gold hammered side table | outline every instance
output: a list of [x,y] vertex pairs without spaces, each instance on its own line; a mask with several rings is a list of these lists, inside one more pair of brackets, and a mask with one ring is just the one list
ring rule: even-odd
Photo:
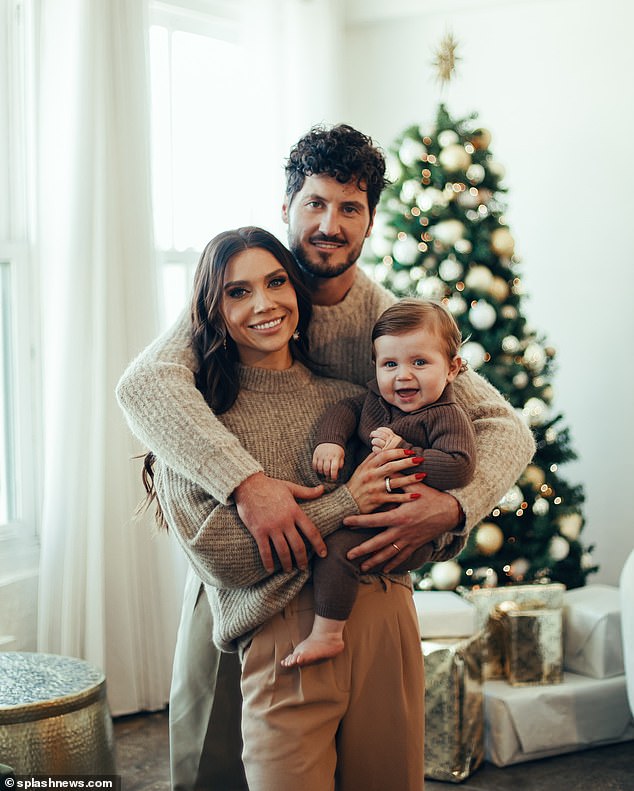
[[105,676],[100,670],[83,660],[58,655],[9,651],[0,653],[0,763],[7,764],[18,774],[77,775],[109,775],[115,773],[114,739],[112,721],[106,699]]

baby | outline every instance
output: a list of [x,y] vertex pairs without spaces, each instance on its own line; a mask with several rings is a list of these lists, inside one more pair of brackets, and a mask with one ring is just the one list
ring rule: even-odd
[[[387,309],[377,320],[372,333],[373,356],[376,373],[365,394],[339,402],[322,416],[317,427],[313,466],[318,473],[335,481],[343,464],[346,445],[356,432],[365,452],[400,447],[412,452],[418,479],[435,488],[443,490],[463,487],[472,479],[475,467],[475,435],[471,421],[454,399],[452,381],[465,369],[459,354],[461,342],[460,332],[451,314],[438,303],[405,298]],[[315,615],[312,631],[282,662],[283,666],[304,665],[335,656],[344,650],[343,630],[357,595],[360,560],[349,561],[346,554],[350,549],[376,534],[375,530],[352,530],[342,527],[326,539],[329,554],[324,558],[315,558],[313,568]],[[428,543],[413,553],[396,573],[418,568],[430,558],[433,547]],[[391,494],[390,478],[385,479],[386,490]]]

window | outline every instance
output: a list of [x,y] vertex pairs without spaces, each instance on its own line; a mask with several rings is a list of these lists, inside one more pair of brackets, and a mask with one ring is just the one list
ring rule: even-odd
[[31,242],[32,212],[31,197],[33,130],[32,90],[31,3],[27,0],[0,0],[0,557],[13,541],[35,538],[40,495],[40,469],[36,450],[39,422],[39,381],[36,364],[38,317],[33,309],[35,289],[31,269]]
[[241,178],[236,162],[243,166],[244,154],[253,135],[247,135],[248,123],[245,96],[245,57],[239,34],[239,2],[183,2],[153,3],[151,7],[150,56],[152,91],[152,150],[154,230],[163,296],[163,321],[170,324],[188,299],[195,265],[204,246],[219,231],[251,222],[245,192],[250,186]]

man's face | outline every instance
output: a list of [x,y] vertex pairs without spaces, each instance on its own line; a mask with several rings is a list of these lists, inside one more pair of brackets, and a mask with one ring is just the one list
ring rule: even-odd
[[326,174],[306,177],[301,190],[293,196],[292,201],[283,203],[283,219],[288,225],[288,240],[290,249],[303,270],[314,277],[325,278],[336,278],[355,264],[361,253],[364,241],[370,234],[373,219],[370,215],[366,192],[358,188],[355,181],[343,184]]

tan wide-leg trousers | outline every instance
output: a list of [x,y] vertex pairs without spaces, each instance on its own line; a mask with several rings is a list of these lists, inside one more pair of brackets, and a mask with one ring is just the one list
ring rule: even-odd
[[309,584],[283,612],[275,616],[256,635],[244,654],[242,670],[244,761],[250,791],[412,791],[423,789],[424,721],[424,687],[423,664],[419,630],[411,593],[406,587],[376,577],[368,584],[361,584],[358,597],[345,629],[345,651],[336,658],[304,668],[283,668],[279,663],[310,631],[313,618],[313,589]]

